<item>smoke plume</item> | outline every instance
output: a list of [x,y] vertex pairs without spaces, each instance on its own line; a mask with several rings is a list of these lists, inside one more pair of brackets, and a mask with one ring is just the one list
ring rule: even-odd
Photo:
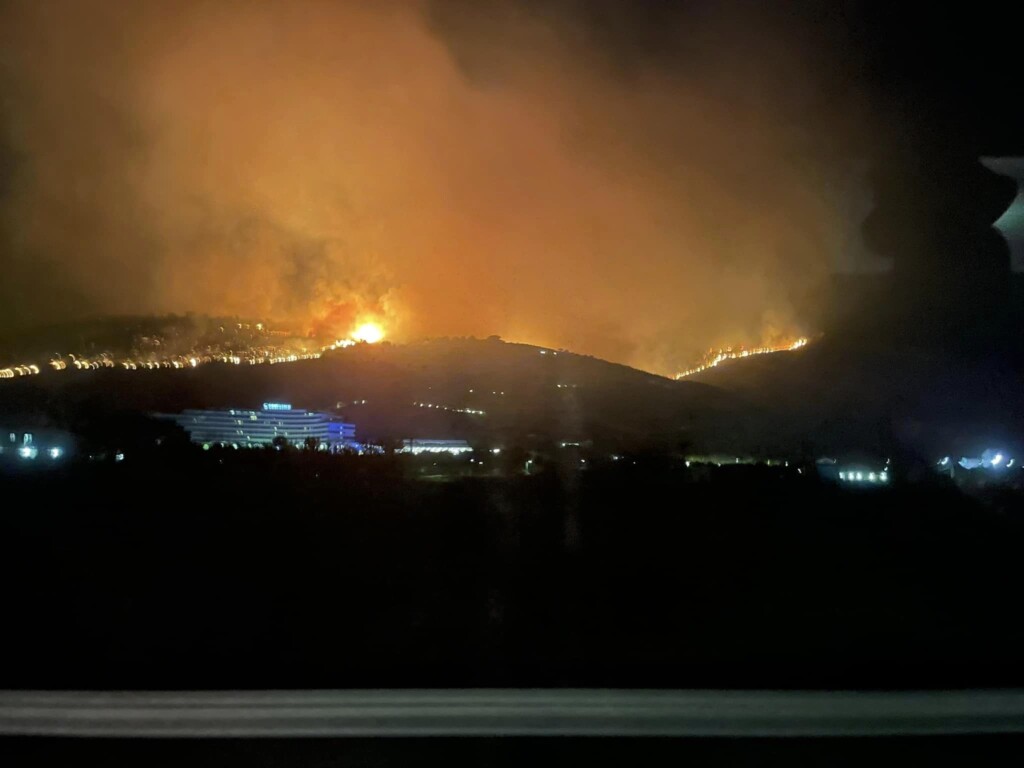
[[360,318],[380,318],[392,339],[475,334],[552,345],[670,373],[713,345],[768,342],[811,324],[831,262],[859,223],[842,220],[849,187],[847,166],[835,160],[856,132],[858,105],[850,93],[836,93],[829,55],[830,20],[794,21],[781,13],[715,3],[716,12],[666,10],[659,3],[374,2],[33,2],[0,4],[0,329],[90,314],[196,312],[271,318],[342,336]]

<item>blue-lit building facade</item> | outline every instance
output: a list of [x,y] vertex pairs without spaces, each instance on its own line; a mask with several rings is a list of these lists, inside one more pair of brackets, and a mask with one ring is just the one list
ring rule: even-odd
[[360,448],[355,440],[355,426],[326,413],[293,408],[289,403],[264,403],[260,410],[236,409],[220,410],[190,409],[171,417],[189,436],[191,442],[204,445],[219,445],[243,447],[262,447],[272,445],[276,438],[281,438],[291,445],[302,446],[311,438],[317,440],[321,448],[332,451]]

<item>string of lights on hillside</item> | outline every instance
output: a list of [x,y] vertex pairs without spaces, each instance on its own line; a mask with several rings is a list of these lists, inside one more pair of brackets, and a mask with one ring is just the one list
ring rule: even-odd
[[418,401],[414,401],[411,405],[418,407],[434,408],[434,409],[474,415],[485,415],[485,411],[479,409],[463,408],[452,406],[422,402]]
[[802,337],[776,345],[748,348],[742,347],[711,350],[701,363],[694,367],[676,374],[675,379],[679,380],[702,372],[715,367],[726,361],[773,353],[792,351],[799,349],[807,345],[810,340],[806,337]]

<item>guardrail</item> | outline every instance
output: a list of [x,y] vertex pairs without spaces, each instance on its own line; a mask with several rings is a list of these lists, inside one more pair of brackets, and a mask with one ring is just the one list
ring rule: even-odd
[[1024,690],[992,690],[933,692],[666,691],[638,690],[348,690],[213,692],[72,692],[0,691],[0,735],[103,737],[411,737],[434,736],[536,736],[801,737],[1024,733]]

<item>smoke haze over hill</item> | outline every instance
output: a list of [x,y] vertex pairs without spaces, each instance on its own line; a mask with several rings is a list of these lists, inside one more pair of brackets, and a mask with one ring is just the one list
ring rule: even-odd
[[828,54],[837,27],[826,17],[809,22],[737,5],[714,16],[613,3],[334,3],[306,0],[291,3],[9,2],[0,5],[0,327],[6,330],[89,314],[195,312],[276,318],[341,335],[365,317],[381,320],[392,339],[475,334],[564,347],[669,374],[712,345],[767,342],[813,326],[831,263],[860,227],[848,215],[851,200],[862,195],[852,155],[865,122],[857,91],[836,91],[851,65]]

